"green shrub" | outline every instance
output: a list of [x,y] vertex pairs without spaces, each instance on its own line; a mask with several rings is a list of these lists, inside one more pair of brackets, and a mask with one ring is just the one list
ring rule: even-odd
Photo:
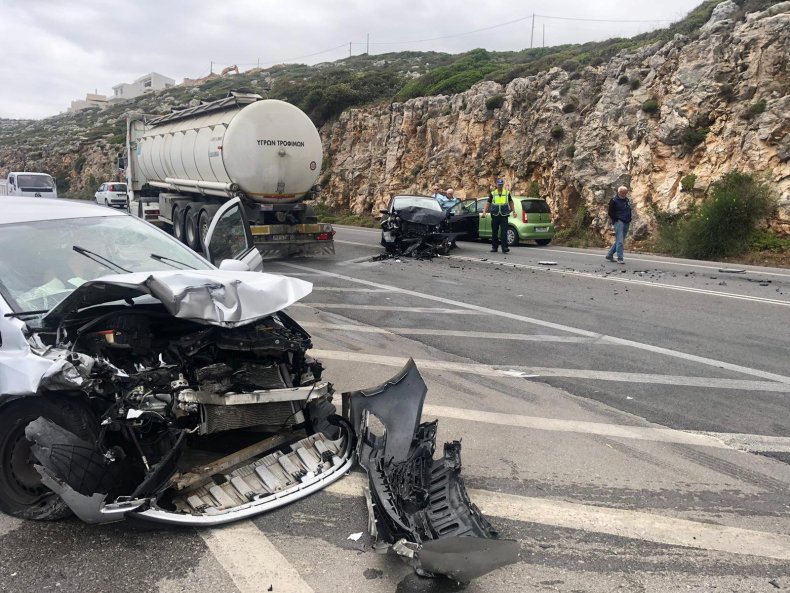
[[637,78],[632,78],[634,79],[630,79],[629,85],[632,91],[633,90],[637,90],[641,85],[641,81]]
[[84,155],[81,155],[75,160],[74,165],[74,169],[77,174],[80,174],[85,164],[87,159]]
[[540,188],[538,182],[533,180],[529,184],[527,191],[527,197],[540,197]]
[[663,234],[673,236],[673,244],[669,246],[670,250],[684,257],[700,259],[711,259],[741,254],[748,250],[758,224],[772,213],[775,207],[775,201],[767,185],[763,182],[756,180],[754,176],[733,170],[711,186],[711,194],[700,207],[692,210],[688,217],[663,229]]
[[618,84],[621,85],[628,84],[629,82],[629,77],[626,75],[621,75],[618,79]]
[[64,194],[68,192],[70,188],[70,179],[67,172],[61,170],[56,172],[54,176],[54,179],[58,193],[60,194]]
[[334,224],[340,224],[352,226],[359,226],[371,228],[376,228],[379,224],[374,215],[357,215],[346,209],[332,208],[322,202],[316,202],[311,205],[319,221]]
[[690,192],[694,189],[697,177],[695,174],[688,174],[681,179],[681,187],[682,191],[686,192]]
[[642,106],[642,110],[648,114],[652,114],[657,112],[659,108],[659,105],[656,99],[652,98],[643,102]]
[[765,99],[761,99],[755,103],[749,104],[749,112],[753,115],[760,115],[765,109]]
[[575,145],[571,144],[565,149],[565,153],[569,158],[573,158],[575,155]]
[[581,73],[577,71],[570,73],[569,78],[571,80],[577,80],[582,78]]
[[561,139],[564,135],[564,129],[559,124],[555,125],[551,128],[550,133],[551,137],[555,139]]
[[574,103],[568,103],[564,105],[562,109],[563,113],[570,113],[575,111],[577,107]]
[[486,99],[485,104],[486,109],[491,110],[496,109],[501,107],[504,103],[505,97],[501,94],[496,94]]
[[749,243],[749,249],[752,251],[769,251],[779,253],[790,253],[790,237],[784,237],[767,230],[757,230],[752,236]]
[[706,127],[688,127],[683,133],[681,139],[682,141],[687,147],[692,148],[702,143],[710,130]]
[[591,228],[592,221],[585,204],[581,203],[574,213],[573,217],[568,225],[557,230],[555,237],[555,242],[572,247],[581,247],[600,246],[602,242],[600,237]]

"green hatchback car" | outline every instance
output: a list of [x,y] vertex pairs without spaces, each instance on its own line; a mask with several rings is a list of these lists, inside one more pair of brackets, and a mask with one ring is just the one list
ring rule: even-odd
[[[513,196],[513,200],[516,212],[516,217],[510,217],[507,234],[508,246],[516,246],[522,241],[534,240],[539,246],[548,245],[554,237],[555,227],[551,220],[550,208],[544,199],[531,197]],[[482,219],[483,208],[489,198],[482,198],[465,200],[456,207],[466,213],[477,213],[479,218],[478,235],[481,240],[491,240],[491,219],[489,215]]]

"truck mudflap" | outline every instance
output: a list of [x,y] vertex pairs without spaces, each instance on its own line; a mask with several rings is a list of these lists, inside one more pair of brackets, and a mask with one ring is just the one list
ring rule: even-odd
[[462,583],[519,560],[519,542],[499,538],[498,533],[469,498],[461,475],[460,442],[445,443],[443,458],[433,459],[436,443],[437,421],[419,423],[427,387],[411,358],[401,371],[386,383],[373,388],[343,394],[344,414],[357,430],[357,454],[359,462],[368,474],[369,484],[365,491],[369,513],[369,529],[376,550],[383,553],[394,553],[402,557],[422,576],[445,576]]
[[326,255],[335,255],[334,238],[335,231],[329,223],[312,223],[311,224],[251,225],[252,240],[264,259],[272,259],[284,257]]

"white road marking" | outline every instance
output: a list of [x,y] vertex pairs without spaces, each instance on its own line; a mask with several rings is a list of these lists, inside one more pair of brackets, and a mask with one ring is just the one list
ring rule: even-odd
[[337,264],[339,266],[346,266],[355,264],[363,262],[367,262],[371,260],[371,256],[364,256],[346,260],[342,261]]
[[249,520],[223,527],[199,530],[201,536],[214,556],[227,573],[241,593],[258,593],[269,590],[281,593],[313,593],[313,589],[302,579],[298,572],[259,529]]
[[371,293],[385,293],[389,291],[382,289],[361,288],[353,287],[323,287],[313,286],[313,292],[318,291],[341,292]]
[[364,310],[387,311],[417,313],[432,313],[444,315],[472,315],[476,313],[467,310],[427,307],[394,306],[382,305],[361,305],[345,303],[311,303],[296,303],[289,306],[294,307],[307,307],[324,308],[345,309]]
[[592,273],[566,269],[548,269],[544,267],[497,260],[484,259],[466,256],[448,256],[452,259],[522,269],[541,271],[545,273],[552,273],[627,284],[653,287],[676,291],[686,292],[761,303],[790,307],[790,301],[756,296],[752,296],[706,289],[698,288],[620,277],[616,275],[601,275],[597,273]]
[[[361,246],[371,248],[378,248],[376,247],[378,246],[367,243],[363,243],[341,240],[335,239],[335,243],[345,244],[350,245]],[[366,256],[365,259],[369,259],[370,256]]]
[[[613,343],[706,365],[729,370],[766,379],[790,384],[790,377],[727,362],[670,349],[607,335],[504,311],[490,309],[480,306],[455,300],[352,277],[322,270],[319,274],[358,284],[387,290],[482,313],[492,315],[575,334],[598,339],[605,339]],[[316,272],[316,269],[291,263],[281,262],[282,266]]]
[[[507,377],[512,370],[544,377],[575,378],[630,383],[671,385],[678,386],[786,393],[790,393],[790,384],[781,382],[743,380],[718,378],[602,371],[587,369],[569,369],[512,365],[503,365],[499,367],[482,364],[415,359],[416,364],[423,369],[473,374],[491,377]],[[406,357],[367,354],[359,352],[314,349],[309,352],[314,357],[320,359],[363,362],[385,366],[402,367],[406,362]]]
[[545,431],[578,433],[656,442],[730,449],[716,437],[707,434],[681,431],[667,428],[621,425],[584,421],[579,421],[499,413],[435,405],[423,405],[423,417],[435,416],[460,420]]
[[720,440],[728,446],[740,450],[758,453],[790,453],[790,437],[745,434],[739,433],[726,433],[698,431],[697,434],[706,435]]
[[[723,265],[708,265],[696,263],[684,263],[672,260],[673,261],[659,259],[641,258],[628,254],[628,261],[651,263],[651,264],[662,263],[675,266],[713,270],[717,272]],[[591,253],[580,251],[573,251],[544,247],[533,247],[533,249],[541,253],[545,252],[562,253],[574,255],[578,255],[600,259],[602,258],[601,252]],[[750,267],[746,268],[748,273],[752,273],[786,278],[790,278],[790,274],[764,271]],[[375,230],[356,227],[333,225],[340,228],[354,232],[359,232],[375,234],[381,233]],[[350,243],[356,245],[366,245],[372,247],[378,247],[374,244]]]
[[[790,560],[790,536],[786,535],[673,518],[651,513],[595,506],[536,497],[528,497],[475,489],[468,489],[471,500],[487,515],[500,518],[605,534],[632,539],[676,546],[785,560]],[[328,487],[324,491],[341,496],[361,496],[363,487],[368,486],[365,474],[353,473]]]
[[24,522],[23,520],[15,518],[0,512],[0,536],[2,536],[13,531],[22,525]]
[[[389,327],[383,328],[365,325],[339,324],[331,324],[316,322],[299,322],[304,327],[325,330],[358,332],[363,333],[373,333],[407,335],[426,335],[446,337],[456,337],[480,339],[511,340],[518,341],[541,342],[577,343],[594,344],[612,344],[591,338],[550,335],[506,334],[492,332],[485,332],[454,330],[447,330],[416,328],[399,328]],[[351,291],[364,290],[366,289],[349,289]]]

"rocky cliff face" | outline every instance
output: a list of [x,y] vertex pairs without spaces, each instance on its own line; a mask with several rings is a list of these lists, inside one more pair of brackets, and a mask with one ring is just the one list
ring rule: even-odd
[[653,210],[677,212],[701,197],[708,185],[733,168],[762,174],[768,179],[780,200],[779,211],[771,226],[785,233],[790,232],[790,95],[790,2],[780,3],[733,26],[728,17],[738,8],[731,2],[722,3],[696,39],[681,37],[618,56],[606,64],[572,73],[556,68],[536,76],[514,80],[504,87],[494,82],[482,82],[463,94],[414,99],[407,102],[348,111],[322,130],[328,157],[323,196],[331,203],[361,213],[378,211],[395,192],[428,192],[435,183],[455,189],[456,196],[473,197],[485,195],[496,177],[503,177],[515,193],[527,193],[533,181],[561,220],[585,205],[596,228],[604,229],[607,200],[621,183],[630,186],[636,207],[635,237],[645,237],[655,224]]

